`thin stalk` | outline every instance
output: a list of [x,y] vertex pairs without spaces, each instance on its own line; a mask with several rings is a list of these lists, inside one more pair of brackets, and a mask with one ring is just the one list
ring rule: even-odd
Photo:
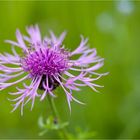
[[[56,108],[53,98],[53,96],[52,98],[49,94],[48,97],[48,99],[50,106],[52,110],[53,115],[56,119],[59,119],[59,115]],[[59,121],[60,120],[58,120],[58,121]]]
[[[60,118],[56,107],[54,101],[53,96],[52,98],[49,94],[48,96],[48,100],[52,111],[54,117],[54,121],[56,121],[56,123],[61,123],[61,119]],[[62,135],[63,133],[64,138],[67,139],[68,139],[66,128],[61,128],[63,129],[59,129],[59,131]]]

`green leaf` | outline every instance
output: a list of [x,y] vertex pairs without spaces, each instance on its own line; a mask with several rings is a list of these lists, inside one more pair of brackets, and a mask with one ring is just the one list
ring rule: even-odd
[[43,117],[41,115],[38,120],[38,124],[40,128],[44,128],[45,125],[43,121]]

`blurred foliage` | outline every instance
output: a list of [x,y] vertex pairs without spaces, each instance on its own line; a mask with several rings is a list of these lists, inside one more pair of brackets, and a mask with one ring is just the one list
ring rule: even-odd
[[46,119],[46,123],[44,123],[43,118],[42,116],[41,116],[38,121],[38,123],[41,129],[43,129],[43,131],[38,134],[41,136],[42,136],[50,130],[59,130],[63,129],[67,126],[70,124],[67,122],[61,123],[57,122],[56,118],[52,117],[54,116],[50,116]]
[[[140,138],[140,85],[139,87],[140,79],[140,64],[139,66],[140,58],[140,46],[139,48],[140,40],[139,38],[140,34],[140,1],[127,1],[125,0],[121,1],[117,0],[117,1],[41,1],[1,1],[0,4],[0,52],[10,51],[9,45],[5,44],[3,40],[8,39],[15,40],[15,31],[18,27],[25,34],[25,27],[37,23],[40,27],[43,35],[47,34],[50,29],[54,31],[58,36],[63,30],[67,30],[68,33],[64,42],[65,46],[71,50],[77,47],[79,43],[81,34],[89,38],[90,47],[96,47],[99,55],[105,58],[105,66],[99,71],[103,73],[109,71],[109,75],[104,77],[97,82],[105,86],[105,87],[99,90],[103,94],[95,93],[90,89],[85,86],[81,92],[74,92],[74,96],[87,104],[83,106],[76,103],[72,103],[72,111],[70,116],[64,93],[60,88],[57,89],[58,97],[55,101],[61,117],[65,121],[69,121],[68,131],[72,134],[77,133],[78,137],[84,134],[82,130],[87,130],[86,134],[90,133],[88,137],[101,138]],[[34,109],[31,113],[30,109],[30,104],[25,107],[23,116],[20,115],[20,108],[13,113],[10,113],[12,107],[7,99],[8,98],[13,98],[6,93],[15,90],[14,87],[1,92],[0,99],[0,138],[40,138],[38,134],[40,130],[37,123],[38,119],[41,115],[46,118],[50,115],[51,110],[46,99],[42,102],[36,100]],[[57,134],[52,131],[42,136],[41,138],[57,138]],[[98,132],[94,136],[89,132]],[[81,131],[75,131],[76,127],[80,128]]]
[[[49,116],[46,120],[46,121],[45,123],[42,116],[40,116],[38,122],[39,127],[43,130],[39,133],[39,136],[42,136],[51,131],[55,132],[58,133],[59,138],[66,139],[86,139],[95,137],[96,133],[94,132],[92,132],[88,130],[83,130],[85,131],[81,130],[81,128],[80,127],[72,128],[76,130],[75,131],[74,133],[69,133],[71,132],[66,131],[66,127],[70,124],[68,122],[64,122],[62,123],[57,121],[56,118],[52,117],[54,116]],[[54,131],[52,130],[56,130]],[[57,132],[56,131],[57,130]]]

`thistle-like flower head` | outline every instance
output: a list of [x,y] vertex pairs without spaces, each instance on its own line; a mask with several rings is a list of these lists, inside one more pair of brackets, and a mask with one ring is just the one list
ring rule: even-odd
[[[94,72],[103,66],[103,59],[97,56],[96,49],[90,49],[87,45],[88,39],[84,39],[81,35],[81,42],[79,46],[75,50],[71,52],[66,50],[62,43],[64,38],[66,34],[65,32],[61,34],[59,38],[56,37],[53,32],[50,32],[50,38],[46,37],[42,40],[40,32],[38,25],[27,28],[29,36],[25,36],[21,34],[19,30],[16,31],[17,42],[6,40],[6,42],[12,44],[12,50],[13,54],[6,53],[4,54],[0,54],[0,90],[5,89],[20,82],[23,84],[23,88],[16,87],[17,91],[9,94],[19,96],[12,100],[15,102],[13,112],[21,104],[21,113],[23,113],[23,108],[25,104],[32,100],[32,109],[34,104],[35,98],[38,97],[42,100],[49,94],[53,97],[55,97],[54,90],[59,86],[64,90],[68,103],[70,110],[70,102],[73,100],[81,104],[81,102],[74,98],[72,92],[74,90],[79,92],[81,87],[88,86],[95,91],[97,91],[95,87],[102,87],[94,83],[97,79],[106,74],[101,74]],[[16,46],[22,50],[22,56],[18,54],[14,47]],[[75,60],[71,58],[75,55],[79,58]],[[43,93],[39,95],[38,91],[39,89],[43,91]],[[26,81],[30,81],[30,84],[27,85]],[[11,79],[16,81],[10,82]]]

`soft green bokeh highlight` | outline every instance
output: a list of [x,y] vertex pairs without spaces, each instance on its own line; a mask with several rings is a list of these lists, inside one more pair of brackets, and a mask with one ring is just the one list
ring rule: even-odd
[[[96,93],[86,87],[80,92],[74,92],[74,96],[86,103],[85,107],[76,103],[72,103],[72,111],[71,116],[65,99],[64,93],[60,88],[56,91],[59,96],[55,99],[60,115],[64,121],[71,121],[68,130],[73,133],[75,128],[79,127],[83,130],[93,131],[97,132],[94,138],[140,138],[140,62],[140,19],[140,2],[132,1],[107,1],[105,2],[101,1],[79,2],[81,1],[73,2],[67,2],[63,1],[59,2],[32,2],[34,1],[27,2],[9,1],[0,3],[0,52],[10,52],[10,45],[5,44],[3,40],[8,39],[15,40],[15,31],[18,27],[24,34],[26,25],[39,24],[43,35],[47,34],[50,29],[54,31],[58,36],[63,30],[67,30],[68,33],[64,42],[67,48],[71,50],[77,47],[80,41],[80,34],[81,34],[89,38],[90,47],[96,47],[99,55],[105,58],[105,65],[99,72],[111,72],[108,76],[104,77],[97,82],[105,86],[103,89],[99,89],[101,93]],[[40,103],[37,99],[32,113],[30,110],[30,103],[25,107],[24,116],[20,116],[20,109],[16,110],[14,113],[10,113],[12,108],[11,103],[6,98],[13,98],[6,93],[9,91],[14,91],[15,86],[6,90],[1,92],[0,97],[0,138],[40,138],[38,134],[40,130],[37,123],[39,117],[42,115],[47,118],[51,112],[47,99]],[[56,132],[46,133],[42,138],[57,138]]]

